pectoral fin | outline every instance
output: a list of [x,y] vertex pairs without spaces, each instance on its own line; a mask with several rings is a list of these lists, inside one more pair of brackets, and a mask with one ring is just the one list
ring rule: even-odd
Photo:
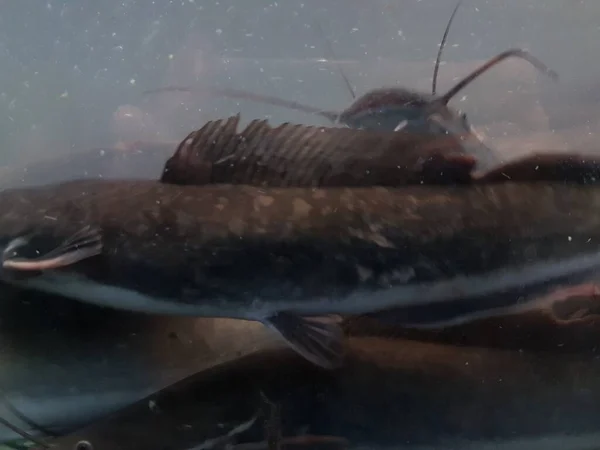
[[75,233],[58,246],[44,254],[34,257],[21,256],[22,253],[35,253],[36,249],[31,246],[29,238],[21,237],[14,239],[5,249],[2,256],[2,268],[18,271],[37,271],[50,270],[68,266],[80,261],[97,255],[102,252],[102,235],[98,228],[88,226]]
[[343,353],[343,332],[339,324],[339,319],[333,316],[321,317],[303,317],[288,313],[282,312],[268,318],[266,324],[278,331],[293,349],[308,360],[317,365],[329,369],[333,369],[341,364]]

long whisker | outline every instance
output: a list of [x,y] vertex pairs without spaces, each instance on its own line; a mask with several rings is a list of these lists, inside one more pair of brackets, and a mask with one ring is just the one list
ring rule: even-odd
[[[293,101],[284,100],[278,97],[252,93],[247,91],[230,88],[212,88],[205,91],[213,95],[221,95],[228,98],[250,100],[282,107],[314,115],[318,115],[326,118],[333,122],[337,120],[339,113],[331,111],[327,111],[317,108],[309,106]],[[143,91],[142,95],[149,95],[167,92],[185,92],[187,93],[198,92],[201,90],[185,87],[171,86]]]
[[432,83],[432,95],[436,95],[437,80],[441,58],[446,42],[449,31],[454,18],[463,0],[458,0],[456,5],[446,26],[440,45],[438,51],[435,63],[434,68]]
[[460,81],[439,99],[434,102],[445,105],[449,102],[449,100],[478,77],[496,65],[508,58],[513,57],[517,57],[526,60],[538,70],[555,81],[558,80],[558,74],[552,70],[528,52],[521,49],[515,48],[503,52],[490,59]]

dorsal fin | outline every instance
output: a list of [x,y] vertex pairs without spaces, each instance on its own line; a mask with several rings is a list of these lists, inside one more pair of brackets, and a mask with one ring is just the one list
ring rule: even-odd
[[165,183],[176,184],[210,184],[210,179],[212,171],[211,159],[206,154],[210,152],[210,148],[215,146],[215,142],[216,137],[221,137],[228,132],[235,135],[240,119],[240,113],[225,119],[221,119],[207,122],[201,129],[192,132],[181,141],[174,153],[166,162],[160,181]]
[[277,187],[348,186],[398,186],[423,183],[438,184],[469,183],[476,162],[474,157],[464,154],[459,139],[446,136],[442,138],[418,134],[364,131],[346,128],[329,128],[285,123],[273,129],[265,120],[254,120],[244,129],[238,132],[236,128],[239,122],[239,116],[211,122],[186,137],[166,164],[161,180],[166,183],[195,185],[216,184],[242,184]]
[[558,80],[558,74],[552,70],[528,52],[522,49],[515,48],[507,50],[490,59],[461,80],[445,94],[434,102],[438,104],[447,105],[450,99],[454,97],[459,92],[478,77],[496,65],[508,58],[513,57],[517,57],[523,59],[531,64],[539,71],[554,80]]
[[446,42],[449,31],[454,18],[463,0],[458,0],[456,5],[446,26],[438,51],[434,67],[432,82],[432,95],[436,95],[437,80],[441,58]]

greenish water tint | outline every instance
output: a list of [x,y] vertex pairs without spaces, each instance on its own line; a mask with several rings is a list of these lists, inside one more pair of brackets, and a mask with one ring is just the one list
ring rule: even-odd
[[0,450],[23,450],[28,449],[34,446],[36,444],[32,442],[27,440],[21,439],[20,440],[16,440],[8,441],[4,443],[0,444]]

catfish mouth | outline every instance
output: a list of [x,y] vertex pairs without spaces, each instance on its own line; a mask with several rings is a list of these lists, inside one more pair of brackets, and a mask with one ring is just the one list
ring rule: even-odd
[[12,258],[16,258],[22,255],[20,250],[26,246],[29,242],[27,238],[23,237],[17,237],[15,238],[9,238],[3,239],[0,249],[2,249],[2,253],[0,255],[0,279],[9,282],[17,282],[23,279],[19,271],[12,270],[8,265],[8,263]]
[[66,235],[62,242],[49,233],[37,230],[33,232],[19,234],[5,244],[0,257],[0,274],[6,281],[16,281],[39,276],[47,271],[54,272],[70,271],[74,265],[84,260],[100,255],[102,251],[102,233],[99,228],[88,225],[71,234]]
[[478,166],[487,166],[498,162],[498,158],[495,155],[493,150],[487,146],[468,121],[465,113],[451,111],[448,107],[443,109],[434,111],[427,117],[428,122],[436,128],[438,133],[453,136],[460,140],[463,147],[466,153],[476,157]]

